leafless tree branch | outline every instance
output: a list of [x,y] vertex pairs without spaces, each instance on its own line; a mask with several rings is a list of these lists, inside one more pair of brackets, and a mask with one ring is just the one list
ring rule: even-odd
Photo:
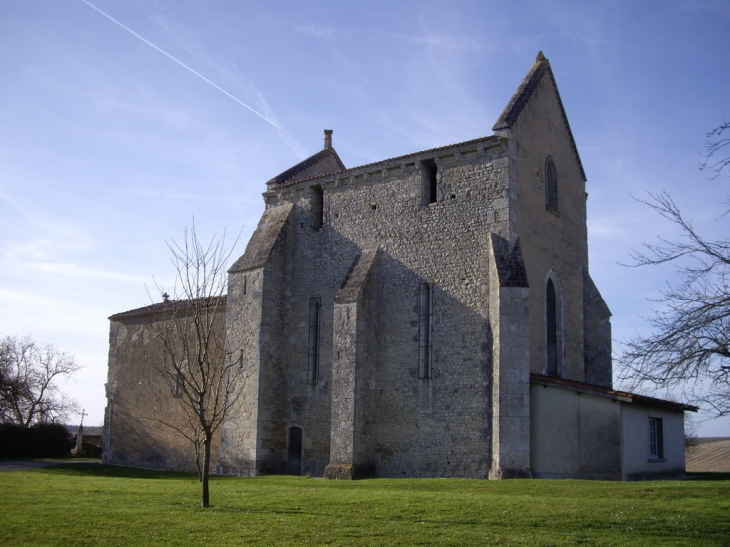
[[[619,361],[619,379],[626,388],[633,389],[646,384],[661,389],[680,389],[685,400],[704,406],[712,415],[719,416],[730,414],[730,251],[730,240],[726,237],[710,240],[701,235],[681,212],[669,194],[662,192],[639,200],[679,229],[679,237],[675,240],[660,238],[660,244],[644,244],[644,251],[631,254],[633,262],[630,266],[654,266],[672,263],[679,278],[679,283],[669,284],[657,301],[658,307],[647,319],[653,331],[649,336],[636,336],[625,343]],[[727,138],[708,143],[708,153],[700,168],[712,168],[717,174],[730,163],[730,157],[708,164],[710,159],[730,142]],[[719,137],[729,126],[725,123],[709,133],[708,137]],[[728,218],[723,214],[718,221]]]
[[16,423],[27,427],[37,422],[51,422],[56,423],[66,421],[69,416],[78,412],[78,404],[60,391],[56,380],[62,378],[70,378],[81,368],[75,361],[73,357],[60,351],[53,344],[39,344],[30,336],[19,337],[7,336],[0,341],[0,418],[3,423]]
[[704,170],[708,169],[716,173],[710,178],[715,179],[720,175],[721,171],[730,165],[730,150],[727,150],[728,154],[723,157],[717,158],[722,155],[725,148],[730,146],[730,137],[723,136],[724,132],[730,129],[730,122],[723,120],[722,124],[707,133],[708,140],[706,144],[707,153],[703,155],[703,159],[700,163],[699,169]]
[[[225,235],[215,236],[206,244],[198,238],[194,224],[190,229],[186,228],[181,241],[171,240],[167,243],[176,277],[171,300],[167,301],[151,324],[151,329],[162,348],[163,358],[150,358],[150,364],[170,387],[168,396],[174,399],[185,414],[187,423],[182,425],[165,417],[155,418],[158,422],[179,432],[192,444],[202,487],[202,507],[209,507],[209,476],[211,456],[210,451],[214,435],[229,416],[243,392],[243,387],[254,370],[242,366],[234,357],[240,347],[230,347],[226,340],[225,313],[227,286],[227,263],[233,250],[225,246]],[[161,287],[156,286],[160,293],[164,292]]]

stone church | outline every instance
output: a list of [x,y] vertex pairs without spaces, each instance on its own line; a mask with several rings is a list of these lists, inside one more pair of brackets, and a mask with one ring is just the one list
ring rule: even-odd
[[[570,477],[624,479],[677,475],[684,472],[683,414],[694,407],[612,390],[610,311],[589,274],[586,214],[586,176],[549,61],[540,53],[488,136],[348,169],[341,161],[326,129],[324,149],[265,183],[265,211],[243,255],[230,267],[227,300],[218,322],[231,345],[242,348],[240,359],[255,371],[215,446],[218,473],[244,475],[287,473],[346,479],[365,477]],[[190,448],[162,427],[139,419],[134,410],[147,403],[141,395],[145,364],[139,357],[147,336],[145,326],[163,303],[112,316],[104,459],[108,463],[179,469],[191,467]]]

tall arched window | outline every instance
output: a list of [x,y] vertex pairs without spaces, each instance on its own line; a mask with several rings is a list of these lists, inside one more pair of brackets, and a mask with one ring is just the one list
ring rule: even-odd
[[548,279],[546,293],[546,347],[547,357],[546,374],[555,376],[558,376],[558,339],[557,302],[555,288],[552,279]]
[[558,189],[557,172],[552,158],[548,157],[546,161],[545,171],[546,193],[546,209],[557,214],[558,210]]
[[544,374],[548,375],[564,377],[564,338],[563,315],[562,286],[556,271],[552,268],[546,277],[545,286],[545,362]]

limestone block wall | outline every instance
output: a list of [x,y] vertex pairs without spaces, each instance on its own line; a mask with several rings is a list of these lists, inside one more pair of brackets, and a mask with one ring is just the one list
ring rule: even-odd
[[370,249],[362,252],[334,301],[334,328],[331,397],[332,408],[330,460],[324,475],[329,478],[350,479],[374,475],[376,466],[372,436],[377,400],[373,395],[374,378],[378,352],[377,334],[378,272],[377,249]]
[[490,260],[489,274],[490,292],[490,319],[492,335],[493,366],[492,373],[492,461],[489,477],[495,479],[530,477],[530,407],[529,374],[530,369],[529,302],[530,290],[527,284],[526,273],[520,250],[519,240],[512,245],[505,239],[493,234],[489,244]]
[[239,377],[238,398],[221,429],[220,473],[253,476],[257,474],[259,439],[258,431],[262,325],[264,274],[263,268],[256,268],[243,272],[229,273],[226,321],[227,342],[236,357],[236,353],[245,372]]
[[[515,167],[515,208],[514,230],[520,235],[530,288],[530,348],[532,372],[545,374],[547,360],[545,350],[545,295],[548,274],[552,268],[558,275],[562,296],[563,342],[563,376],[584,382],[583,320],[583,271],[588,268],[585,179],[572,139],[569,126],[551,73],[546,73],[540,80],[512,128],[502,133],[510,137],[512,161]],[[558,201],[557,212],[546,209],[546,159],[552,157],[557,173]]]
[[[487,240],[492,231],[511,238],[508,160],[505,140],[493,137],[390,161],[269,191],[264,195],[269,209],[291,202],[291,238],[286,250],[288,261],[286,282],[278,288],[283,300],[279,351],[284,375],[275,381],[286,386],[286,423],[272,423],[271,428],[284,432],[292,426],[303,428],[302,472],[321,475],[329,462],[334,348],[334,299],[360,251],[379,247],[378,296],[367,328],[376,338],[373,370],[357,391],[365,413],[364,428],[359,434],[362,444],[369,445],[378,476],[487,476],[491,463],[491,411],[492,381],[487,272]],[[422,282],[432,286],[432,378],[419,379],[419,287]],[[309,301],[314,297],[322,299],[320,369],[316,384],[307,383]],[[433,160],[438,169],[438,200],[423,206],[423,160]],[[323,221],[321,229],[314,218],[312,184],[321,185],[323,196]]]
[[290,402],[290,383],[288,364],[283,359],[281,348],[286,345],[287,331],[283,326],[285,314],[290,303],[286,287],[290,276],[290,262],[289,257],[292,235],[291,204],[266,211],[242,258],[234,264],[229,272],[229,295],[226,323],[229,348],[241,352],[243,366],[247,372],[243,377],[239,398],[223,429],[221,461],[222,471],[226,473],[248,475],[283,472],[286,468],[287,436],[287,425],[296,409]]
[[613,384],[612,379],[612,354],[611,325],[610,321],[611,313],[587,271],[584,271],[583,309],[584,329],[584,348],[585,382],[611,388]]
[[[191,471],[196,471],[194,446],[173,428],[163,425],[162,421],[185,431],[189,430],[187,418],[180,406],[180,400],[173,397],[174,386],[155,369],[163,359],[168,359],[151,323],[160,319],[148,315],[111,321],[108,377],[106,386],[107,404],[105,413],[103,463],[128,466]],[[215,472],[219,453],[220,433],[215,436],[211,452],[211,471]],[[215,324],[222,335],[224,327],[222,307]]]

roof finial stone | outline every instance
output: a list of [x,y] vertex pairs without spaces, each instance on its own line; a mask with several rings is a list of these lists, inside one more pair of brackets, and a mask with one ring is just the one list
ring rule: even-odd
[[539,51],[536,58],[536,62],[540,62],[546,59],[542,51]]

